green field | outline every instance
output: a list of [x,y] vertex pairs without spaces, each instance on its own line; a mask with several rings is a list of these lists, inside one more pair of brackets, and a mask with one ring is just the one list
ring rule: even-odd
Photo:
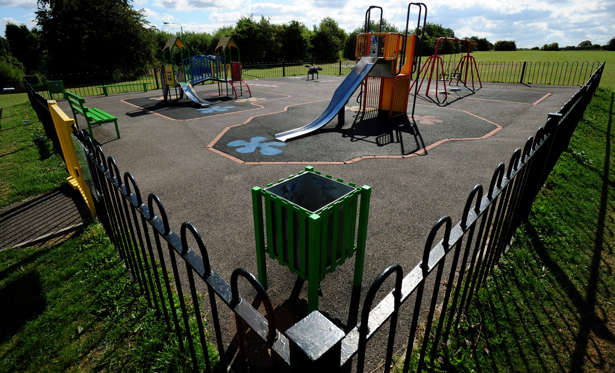
[[479,64],[484,63],[490,63],[529,62],[556,63],[567,63],[570,67],[573,63],[594,62],[599,62],[606,61],[606,66],[601,81],[600,88],[615,89],[615,51],[596,50],[588,51],[541,51],[522,50],[518,51],[502,51],[472,52]]
[[22,99],[24,94],[0,96],[3,110],[2,119],[0,119],[0,208],[8,205],[51,190],[59,186],[65,180],[67,173],[63,162],[59,155],[52,153],[52,146],[50,141],[44,141],[42,156],[34,142],[35,137],[46,135],[43,128],[29,102],[6,107],[5,102],[15,102]]

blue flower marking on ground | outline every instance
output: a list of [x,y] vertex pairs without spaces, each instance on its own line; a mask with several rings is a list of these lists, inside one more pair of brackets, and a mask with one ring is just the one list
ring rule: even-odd
[[252,137],[249,141],[241,140],[235,140],[228,143],[227,146],[232,147],[236,147],[236,151],[240,153],[254,153],[258,148],[262,155],[271,156],[281,154],[283,151],[277,147],[283,147],[287,144],[283,142],[274,141],[262,142],[268,139],[262,136]]
[[215,106],[204,108],[197,109],[200,113],[205,114],[222,113],[234,108],[235,107],[230,105],[228,106]]

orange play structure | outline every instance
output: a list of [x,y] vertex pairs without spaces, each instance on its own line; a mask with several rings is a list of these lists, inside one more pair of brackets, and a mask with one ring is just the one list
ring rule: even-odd
[[[374,110],[377,106],[378,114],[390,117],[397,115],[407,114],[408,96],[413,68],[416,62],[415,49],[417,42],[417,34],[421,29],[421,23],[425,25],[427,10],[425,4],[419,3],[409,3],[408,8],[405,33],[391,32],[382,32],[382,8],[378,6],[371,6],[366,10],[364,32],[358,35],[355,50],[356,59],[367,57],[377,58],[377,64],[362,83],[361,111],[364,113],[369,110]],[[411,6],[417,6],[419,10],[416,31],[408,35],[408,25]],[[378,32],[370,32],[371,24],[371,12],[375,9],[380,10],[380,23]]]

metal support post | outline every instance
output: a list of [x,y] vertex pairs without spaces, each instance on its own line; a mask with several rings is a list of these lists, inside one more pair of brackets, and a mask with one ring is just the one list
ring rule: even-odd
[[344,331],[339,328],[327,318],[317,311],[313,311],[306,317],[291,327],[285,333],[290,342],[290,366],[293,367],[293,372],[314,372],[318,371],[327,372],[336,372],[340,371],[341,343],[345,335]]

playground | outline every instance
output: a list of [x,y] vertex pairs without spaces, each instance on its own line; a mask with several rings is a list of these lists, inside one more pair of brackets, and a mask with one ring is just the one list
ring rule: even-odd
[[[382,33],[382,7],[371,6],[365,14],[365,31],[357,36],[355,65],[345,77],[315,76],[318,66],[306,65],[307,77],[243,80],[239,51],[230,38],[221,38],[214,55],[191,55],[178,37],[170,38],[163,51],[168,55],[160,71],[161,90],[99,97],[82,98],[66,90],[65,101],[57,103],[64,111],[85,117],[90,135],[101,144],[111,169],[106,173],[95,169],[94,183],[109,177],[114,188],[120,170],[129,170],[137,182],[119,187],[130,199],[138,181],[141,196],[154,192],[164,204],[149,194],[146,218],[153,225],[161,262],[171,261],[181,302],[180,277],[192,276],[191,269],[179,274],[173,250],[168,259],[160,250],[159,233],[198,272],[186,239],[186,221],[198,227],[208,253],[205,275],[211,262],[221,279],[197,285],[200,291],[214,292],[230,305],[214,323],[226,337],[243,336],[241,323],[234,324],[233,314],[243,317],[237,287],[238,275],[251,282],[252,288],[242,287],[240,294],[247,299],[256,295],[279,323],[269,322],[268,343],[274,344],[273,329],[281,330],[292,340],[294,332],[317,310],[343,333],[368,333],[366,314],[357,328],[359,309],[370,310],[375,292],[368,285],[384,281],[376,276],[392,263],[417,263],[425,279],[437,230],[447,223],[442,258],[447,254],[452,222],[461,219],[464,230],[470,207],[464,198],[476,183],[489,186],[490,220],[494,211],[493,192],[514,180],[517,164],[533,151],[530,144],[515,152],[504,179],[504,165],[498,166],[499,179],[491,178],[491,170],[535,134],[549,113],[559,113],[579,88],[573,87],[483,83],[468,40],[440,38],[433,55],[423,61],[414,53],[426,21],[426,6],[420,3],[410,3],[405,32]],[[467,51],[453,68],[446,70],[437,48],[441,40],[466,45]],[[455,273],[457,258],[452,265],[441,260],[436,281],[421,279],[434,292],[427,329],[431,324],[443,268]],[[489,250],[506,246],[508,241],[494,243],[485,237],[509,230],[508,220],[491,224],[476,244],[488,242]],[[77,166],[67,168],[93,211],[93,200]],[[412,316],[392,314],[404,330],[418,319],[421,303]],[[56,128],[69,127],[71,122],[50,102]],[[359,352],[358,369],[362,371],[364,358],[371,363],[380,362],[376,350]],[[255,342],[241,352],[252,361],[258,363],[261,345]],[[415,32],[409,33],[408,21],[413,4],[419,9]],[[401,267],[397,267],[396,303],[407,300],[410,292],[401,300]],[[107,206],[115,205],[100,184],[95,191]],[[103,158],[86,137],[87,157]],[[371,12],[380,9],[380,26],[372,31]],[[388,343],[385,366],[390,366],[394,341],[394,333]],[[474,189],[480,192],[474,214],[480,214],[483,189]],[[168,230],[181,226],[181,240]],[[132,207],[141,209],[141,197],[135,197]],[[231,299],[225,299],[226,289],[230,277]],[[507,191],[496,215],[511,195]],[[152,218],[156,202],[160,217]],[[549,116],[549,132],[556,115]],[[67,147],[67,135],[58,135]],[[425,245],[425,233],[433,229]],[[413,281],[409,272],[403,281]]]
[[[251,81],[253,101],[227,100],[219,106],[237,105],[238,110],[207,113],[192,105],[179,105],[160,110],[139,106],[138,102],[151,102],[160,95],[156,92],[89,98],[88,102],[117,117],[121,127],[122,137],[118,140],[112,125],[94,127],[94,137],[102,143],[106,154],[113,155],[122,169],[130,169],[145,194],[155,190],[165,204],[172,227],[188,219],[199,228],[209,249],[210,260],[224,278],[228,278],[234,268],[243,267],[256,274],[255,247],[247,243],[254,242],[250,189],[254,186],[262,186],[312,165],[320,171],[372,188],[372,204],[367,236],[364,285],[372,282],[375,275],[391,262],[414,263],[419,261],[424,243],[424,234],[441,215],[452,212],[461,215],[466,194],[476,183],[489,184],[492,168],[503,160],[544,122],[547,113],[557,110],[574,92],[575,88],[531,87],[491,84],[472,95],[443,108],[427,100],[417,99],[415,118],[427,150],[417,147],[415,135],[406,131],[378,126],[378,118],[365,121],[357,128],[348,131],[336,129],[338,123],[334,120],[315,134],[287,142],[275,141],[274,134],[304,124],[317,117],[327,105],[334,89],[343,78],[327,77],[316,83],[302,79],[285,78]],[[353,263],[346,263],[323,281],[320,309],[341,320],[346,320],[348,302],[337,302],[350,294]],[[271,262],[268,294],[278,306],[289,297],[296,276]],[[346,109],[346,129],[352,128],[354,95]],[[200,86],[196,91],[205,98],[210,87]]]

